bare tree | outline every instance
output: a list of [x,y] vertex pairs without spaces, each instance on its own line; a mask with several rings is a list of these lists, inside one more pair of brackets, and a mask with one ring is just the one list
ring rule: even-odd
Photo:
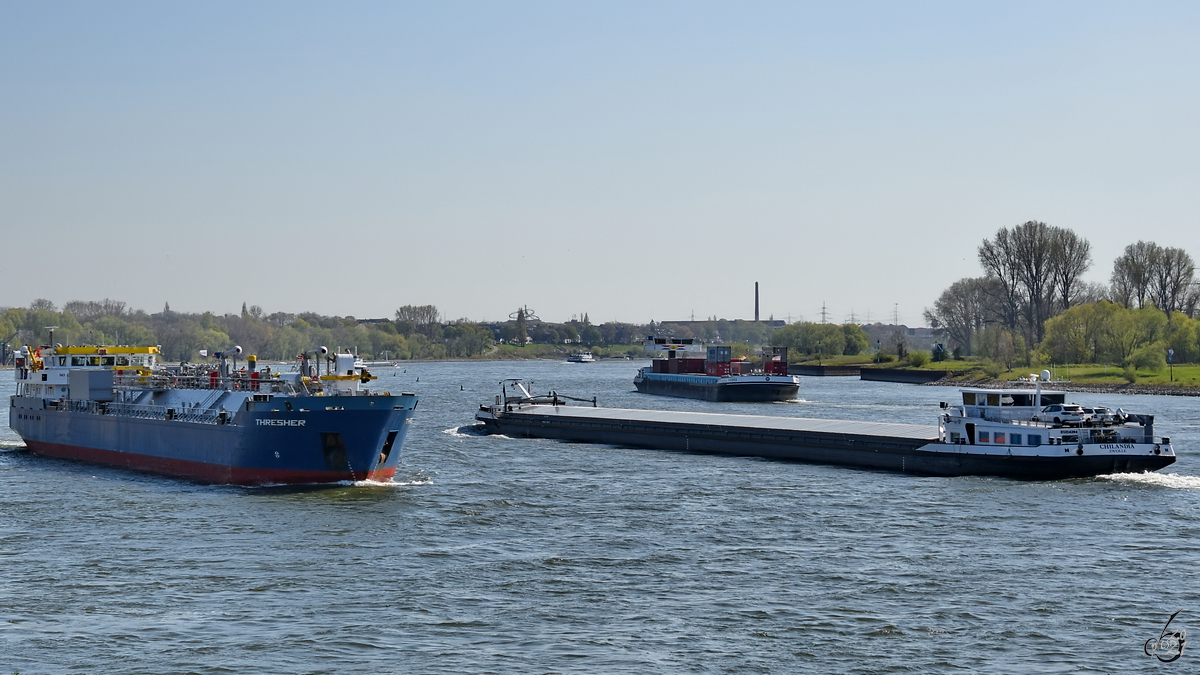
[[440,323],[440,311],[433,305],[415,306],[409,305],[400,307],[395,311],[396,322],[410,321],[419,326]]
[[[1045,320],[1052,316],[1058,279],[1065,278],[1068,282],[1068,294],[1080,275],[1090,264],[1090,245],[1070,231],[1053,227],[1039,221],[1029,221],[1011,228],[1001,228],[992,240],[985,240],[979,249],[980,261],[987,275],[1000,281],[1006,313],[1005,324],[1013,331],[1020,327],[1019,317],[1023,314],[1025,329],[1029,338],[1026,344],[1042,338]],[[1066,250],[1074,251],[1077,257],[1082,255],[1083,265],[1067,256]]]
[[997,283],[995,287],[996,298],[1001,304],[1001,312],[1005,325],[1014,330],[1019,329],[1021,312],[1024,301],[1017,271],[1019,266],[1017,247],[1009,230],[1002,227],[992,240],[985,240],[978,249],[979,260],[986,276],[994,279]]
[[1132,307],[1135,300],[1139,309],[1143,306],[1148,295],[1150,283],[1150,269],[1159,247],[1152,242],[1138,241],[1137,243],[1128,245],[1121,256],[1116,259],[1111,279],[1111,293],[1113,300],[1127,307]]
[[1092,267],[1091,248],[1090,243],[1069,229],[1054,228],[1052,235],[1052,247],[1051,251],[1053,279],[1059,302],[1059,311],[1064,311],[1079,301],[1083,283],[1080,277]]
[[42,298],[33,300],[29,307],[29,311],[42,311],[57,312],[57,307],[52,301]]
[[992,298],[1002,295],[999,280],[987,277],[961,279],[944,291],[935,303],[932,310],[926,309],[923,316],[932,327],[945,330],[950,340],[960,346],[966,355],[973,355],[976,336],[989,321],[1000,319],[991,302]]
[[1149,273],[1149,295],[1155,305],[1169,316],[1176,311],[1182,310],[1186,303],[1188,293],[1192,288],[1195,262],[1186,251],[1176,248],[1159,248],[1153,258],[1153,263]]
[[1111,279],[1112,295],[1114,299],[1127,307],[1132,307],[1135,301],[1139,309],[1151,303],[1169,315],[1175,311],[1193,312],[1197,301],[1194,280],[1195,261],[1186,251],[1176,248],[1164,248],[1153,242],[1139,241],[1126,247],[1124,253],[1115,260]]
[[1110,300],[1110,287],[1104,283],[1096,282],[1081,282],[1076,286],[1076,290],[1072,292],[1073,302],[1073,306],[1084,304],[1099,302],[1103,300]]
[[72,314],[81,323],[86,323],[104,316],[123,316],[126,312],[126,303],[106,298],[101,301],[74,301],[68,302],[63,306],[63,311]]
[[1044,331],[1044,322],[1050,315],[1050,304],[1054,288],[1054,279],[1052,275],[1052,250],[1054,246],[1054,234],[1057,229],[1039,221],[1029,221],[1013,228],[1013,240],[1016,245],[1018,266],[1017,275],[1027,300],[1025,307],[1027,324],[1039,342]]

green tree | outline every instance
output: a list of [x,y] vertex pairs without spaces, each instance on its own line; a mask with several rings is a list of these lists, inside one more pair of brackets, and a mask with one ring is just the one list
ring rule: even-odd
[[845,340],[845,346],[843,350],[843,355],[857,355],[868,349],[870,342],[869,337],[859,324],[848,323],[843,325],[842,328]]

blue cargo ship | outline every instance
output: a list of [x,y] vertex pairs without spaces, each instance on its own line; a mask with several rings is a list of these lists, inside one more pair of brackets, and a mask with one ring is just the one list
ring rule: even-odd
[[375,393],[365,387],[375,378],[350,354],[331,354],[323,347],[301,355],[299,372],[277,373],[259,369],[252,355],[240,371],[236,366],[241,347],[215,355],[217,363],[162,366],[157,347],[55,347],[21,348],[15,355],[16,394],[10,398],[10,426],[34,453],[222,484],[261,485],[392,479],[396,471],[409,424],[418,401],[414,394]]

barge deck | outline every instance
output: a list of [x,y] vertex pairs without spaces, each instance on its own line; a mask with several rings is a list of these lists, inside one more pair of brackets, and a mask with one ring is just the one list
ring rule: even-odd
[[[1153,436],[1153,415],[1128,415],[1123,423],[1082,428],[1028,419],[1039,408],[1031,402],[1042,398],[1041,393],[1012,392],[1005,396],[986,394],[981,404],[972,390],[964,392],[964,407],[943,404],[936,425],[732,414],[603,408],[563,405],[566,399],[585,402],[552,392],[546,396],[532,396],[521,380],[506,380],[494,405],[481,405],[475,416],[488,432],[521,437],[808,462],[935,476],[989,475],[1020,479],[1046,480],[1159,470],[1177,459],[1169,439]],[[1045,399],[1061,395],[1047,392]]]
[[684,451],[851,465],[903,471],[919,470],[912,463],[911,454],[938,440],[938,426],[931,425],[707,413],[541,405],[533,404],[492,413],[482,408],[477,416],[490,432],[511,436],[539,438]]

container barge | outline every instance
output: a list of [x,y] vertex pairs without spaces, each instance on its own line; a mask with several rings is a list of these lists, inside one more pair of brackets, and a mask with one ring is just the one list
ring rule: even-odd
[[791,400],[797,397],[800,381],[798,376],[788,375],[787,348],[775,347],[769,354],[765,354],[762,369],[753,370],[747,361],[731,359],[731,348],[727,346],[707,346],[705,358],[687,356],[703,348],[691,338],[659,338],[649,337],[644,345],[646,350],[660,352],[665,355],[653,360],[651,366],[640,368],[634,379],[635,388],[642,393],[715,401],[736,402],[762,402]]
[[533,396],[521,380],[506,380],[494,404],[481,406],[475,416],[489,434],[682,451],[760,457],[937,476],[984,475],[1036,480],[1087,477],[1112,473],[1153,471],[1167,466],[1177,460],[1169,438],[1155,438],[1151,415],[1126,415],[1121,422],[1092,427],[1075,427],[1034,420],[1043,407],[1066,397],[1062,392],[1019,390],[962,390],[963,405],[943,405],[936,424],[917,424],[568,406],[561,395]]

